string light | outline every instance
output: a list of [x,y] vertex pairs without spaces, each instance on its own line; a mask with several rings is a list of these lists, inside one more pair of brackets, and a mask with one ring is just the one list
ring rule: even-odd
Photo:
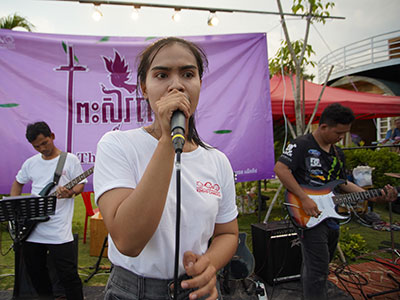
[[99,8],[101,6],[95,4],[94,7],[94,9],[92,14],[92,18],[96,21],[100,21],[100,20],[103,16],[103,15]]
[[138,7],[134,6],[131,14],[131,18],[135,21],[138,20],[139,16],[139,8],[141,7]]
[[210,14],[208,18],[207,23],[209,26],[213,26],[213,27],[218,25],[219,24],[219,20],[217,16],[216,17],[216,12],[210,12]]
[[180,9],[175,9],[175,11],[173,15],[172,16],[172,20],[176,22],[179,22],[181,18],[180,11]]
[[[262,14],[292,16],[300,18],[311,17],[315,17],[315,15],[301,14],[280,12],[266,11],[255,10],[237,9],[208,7],[179,5],[179,6],[160,3],[148,3],[128,1],[124,0],[125,1],[94,0],[42,0],[45,1],[59,1],[57,2],[65,1],[78,2],[84,4],[93,4],[95,7],[92,16],[96,21],[99,21],[103,15],[99,8],[100,4],[111,5],[134,6],[135,12],[132,12],[131,17],[136,20],[138,17],[138,8],[143,7],[166,8],[172,8],[175,10],[175,14],[172,17],[174,21],[179,21],[180,17],[178,12],[183,9],[186,10],[190,10],[209,11],[210,15],[206,23],[210,26],[217,26],[219,22],[215,12],[232,13],[236,12],[239,13]],[[332,16],[317,16],[326,19],[345,19],[344,17]]]

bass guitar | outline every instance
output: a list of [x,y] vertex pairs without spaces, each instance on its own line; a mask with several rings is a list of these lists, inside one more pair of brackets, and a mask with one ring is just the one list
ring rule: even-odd
[[[47,222],[51,217],[47,216],[40,217],[35,218],[19,220],[19,230],[18,235],[20,243],[21,242],[27,239],[30,234],[38,222]],[[63,186],[68,189],[72,188],[84,179],[91,175],[94,171],[94,167],[91,167],[83,173]],[[15,242],[16,239],[16,226],[15,221],[9,221],[8,227],[9,233],[11,237]],[[39,194],[41,196],[47,196],[50,192],[54,186],[53,181],[45,186]],[[55,191],[48,196],[56,196],[57,192]]]
[[247,234],[244,232],[240,232],[238,241],[239,243],[235,254],[230,261],[217,276],[217,280],[219,281],[222,295],[224,295],[224,299],[259,299],[256,295],[258,294],[259,290],[255,282],[248,277],[253,274],[254,270],[255,261],[253,256],[246,244],[246,240]]
[[242,279],[246,278],[251,275],[254,271],[255,260],[250,250],[246,244],[247,234],[244,232],[239,232],[239,243],[235,254],[231,260],[228,264],[229,270],[229,274],[228,279]]
[[[332,191],[340,184],[344,184],[344,180],[336,180],[320,187],[315,187],[304,185],[300,185],[308,195],[317,205],[321,213],[318,217],[307,216],[302,207],[302,204],[298,197],[286,190],[284,203],[291,219],[296,226],[302,229],[309,229],[316,226],[324,220],[329,218],[342,219],[347,219],[349,216],[343,216],[337,213],[336,208],[337,205],[352,205],[362,200],[367,200],[371,198],[382,196],[381,189],[373,189],[361,192],[342,194],[336,194]],[[400,191],[399,187],[395,188]]]

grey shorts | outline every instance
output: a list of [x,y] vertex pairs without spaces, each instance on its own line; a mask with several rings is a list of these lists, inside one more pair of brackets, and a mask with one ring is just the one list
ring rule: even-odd
[[[117,266],[113,266],[105,291],[105,300],[169,300],[173,299],[174,290],[170,287],[174,280],[166,280],[153,278],[143,277],[125,269]],[[179,287],[177,300],[182,300],[189,299],[188,296],[195,289],[183,289]],[[179,282],[189,278],[187,275],[179,277]],[[204,297],[199,299],[200,300],[208,297]]]

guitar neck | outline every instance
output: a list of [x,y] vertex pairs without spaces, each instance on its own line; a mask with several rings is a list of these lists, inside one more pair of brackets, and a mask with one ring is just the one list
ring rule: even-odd
[[[353,204],[359,201],[382,196],[382,194],[381,189],[370,189],[372,190],[368,190],[361,192],[350,193],[346,194],[336,195],[333,197],[333,201],[336,205],[345,204]],[[396,187],[397,191],[399,192],[400,188]]]
[[[92,167],[77,177],[75,178],[65,185],[64,186],[65,188],[70,189],[72,188],[84,179],[86,178],[93,173],[94,169],[94,167]],[[56,196],[57,194],[58,193],[54,192],[49,196]]]

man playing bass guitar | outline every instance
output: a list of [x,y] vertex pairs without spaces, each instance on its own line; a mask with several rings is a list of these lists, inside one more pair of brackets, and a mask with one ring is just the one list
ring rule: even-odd
[[[305,185],[318,188],[322,187],[335,180],[343,179],[345,183],[338,185],[342,192],[348,193],[357,192],[364,192],[362,188],[351,182],[347,182],[344,170],[344,154],[335,144],[341,140],[350,129],[351,125],[355,118],[351,109],[338,103],[334,103],[326,107],[321,116],[318,128],[312,133],[294,139],[287,147],[276,163],[274,171],[287,190],[299,199],[299,204],[292,204],[302,210],[305,216],[314,220],[323,214],[323,208],[318,206],[311,196],[305,192],[301,185]],[[333,257],[339,238],[339,227],[338,220],[333,218],[327,218],[319,223],[305,230],[295,226],[301,242],[303,262],[301,276],[304,300],[327,299],[327,293],[326,284],[329,271],[329,263]],[[388,185],[379,192],[380,196],[368,199],[372,201],[394,201],[398,195],[396,189]]]
[[[22,245],[22,253],[26,266],[27,271],[34,287],[40,299],[54,299],[51,283],[46,265],[48,257],[53,259],[56,272],[61,284],[64,288],[67,299],[76,300],[83,299],[82,283],[78,274],[72,234],[72,220],[74,208],[74,195],[79,194],[83,191],[86,180],[81,182],[70,189],[64,188],[65,183],[83,173],[79,159],[74,154],[68,153],[67,154],[57,189],[57,201],[55,214],[46,222],[41,222],[36,225],[27,239]],[[10,196],[17,196],[21,194],[23,186],[31,180],[32,184],[31,193],[38,195],[53,179],[60,155],[62,151],[54,145],[55,136],[45,122],[37,122],[27,125],[26,138],[39,153],[26,160],[19,171],[12,185]]]

